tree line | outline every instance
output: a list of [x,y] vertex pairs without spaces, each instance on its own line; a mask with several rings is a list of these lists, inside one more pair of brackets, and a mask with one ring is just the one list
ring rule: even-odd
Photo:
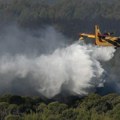
[[101,96],[97,94],[91,94],[87,96],[82,98],[76,99],[72,104],[62,103],[58,101],[45,101],[43,100],[39,97],[28,97],[13,95],[6,95],[0,96],[0,119],[3,120],[120,120],[120,96],[116,94],[110,94],[103,96]]

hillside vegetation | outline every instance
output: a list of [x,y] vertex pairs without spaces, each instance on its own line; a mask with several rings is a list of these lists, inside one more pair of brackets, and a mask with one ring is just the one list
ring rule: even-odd
[[[96,0],[63,0],[59,1],[47,2],[49,0],[34,0],[36,1],[30,0],[7,0],[5,1],[0,1],[0,15],[4,16],[5,17],[9,17],[9,19],[16,19],[21,21],[19,22],[25,22],[25,20],[30,20],[34,22],[35,22],[38,20],[45,22],[47,21],[51,22],[63,20],[69,20],[67,21],[76,20],[91,19],[91,20],[99,17],[115,19],[120,19],[120,2],[119,0],[111,1],[105,0],[107,1],[101,0],[102,1]],[[29,18],[31,19],[28,19]]]
[[0,18],[1,24],[5,23],[6,24],[12,22],[17,22],[17,24],[23,27],[34,28],[38,28],[44,25],[52,25],[54,26],[61,31],[69,36],[70,35],[76,36],[81,29],[83,31],[87,29],[87,31],[92,29],[90,28],[92,28],[94,24],[99,24],[103,27],[108,28],[110,28],[111,25],[114,31],[114,28],[120,26],[119,22],[120,18],[120,1],[118,0],[113,0],[115,1],[109,0],[82,0],[60,0],[62,1],[56,0],[34,0],[36,1],[30,0],[4,0],[6,1],[1,0],[0,3]]
[[116,94],[110,94],[102,97],[96,94],[91,94],[81,99],[80,98],[74,101],[73,102],[72,104],[68,104],[57,102],[47,102],[43,100],[42,100],[38,97],[23,97],[19,96],[5,95],[0,97],[0,116],[1,120],[120,120],[120,96]]

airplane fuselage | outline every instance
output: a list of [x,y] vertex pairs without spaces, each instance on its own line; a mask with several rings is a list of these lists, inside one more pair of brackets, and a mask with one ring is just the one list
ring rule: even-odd
[[99,27],[96,25],[95,28],[95,34],[91,34],[81,33],[80,36],[80,40],[82,40],[84,38],[88,38],[95,39],[95,45],[102,46],[111,46],[120,47],[120,37],[111,36],[111,33],[109,33],[101,34]]

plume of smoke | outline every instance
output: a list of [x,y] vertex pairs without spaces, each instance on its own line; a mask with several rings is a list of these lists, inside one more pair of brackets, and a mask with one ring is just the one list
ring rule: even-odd
[[14,26],[9,26],[5,27],[1,32],[0,30],[0,56],[5,54],[9,54],[15,56],[13,55],[20,54],[26,54],[32,56],[30,55],[37,54],[47,54],[52,52],[59,47],[60,48],[64,46],[65,45],[65,41],[64,40],[66,39],[61,33],[56,31],[53,27],[49,26],[45,27],[44,29],[34,30],[28,31],[27,29],[26,31],[22,29],[17,27],[18,26],[12,25]]

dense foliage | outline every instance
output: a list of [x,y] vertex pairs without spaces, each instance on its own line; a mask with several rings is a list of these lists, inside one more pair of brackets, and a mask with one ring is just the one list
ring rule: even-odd
[[38,97],[25,97],[13,95],[5,95],[0,97],[0,116],[1,120],[45,120],[120,120],[120,96],[116,94],[109,94],[105,96],[101,96],[96,94],[91,94],[86,97],[82,98],[79,98],[70,104],[67,104],[55,101],[47,102],[43,100],[42,100]]
[[91,29],[92,28],[94,24],[99,24],[104,27],[105,25],[105,29],[110,27],[111,26],[113,27],[112,28],[120,26],[119,22],[120,18],[120,1],[118,0],[113,0],[115,1],[109,0],[60,0],[13,0],[1,0],[0,3],[0,23],[4,23],[15,22],[19,25],[23,27],[35,28],[38,27],[45,25],[51,24],[57,28],[64,33],[65,33],[69,36],[76,36],[80,31],[82,27],[82,31]]
[[[109,18],[120,19],[120,1],[118,0],[113,1],[105,0],[107,1],[101,0],[102,1],[96,0],[60,0],[62,1],[55,0],[57,1],[52,0],[50,0],[54,2],[48,2],[48,0],[34,0],[36,1],[30,0],[8,0],[4,1],[0,1],[0,15],[1,15],[10,19],[12,18],[12,19],[14,18],[18,20],[21,22],[29,20],[32,20],[29,22],[37,22],[35,21],[42,22],[51,22],[63,20],[67,20],[69,21],[73,20],[88,19],[94,19],[98,17]],[[38,21],[39,20],[41,21]]]

